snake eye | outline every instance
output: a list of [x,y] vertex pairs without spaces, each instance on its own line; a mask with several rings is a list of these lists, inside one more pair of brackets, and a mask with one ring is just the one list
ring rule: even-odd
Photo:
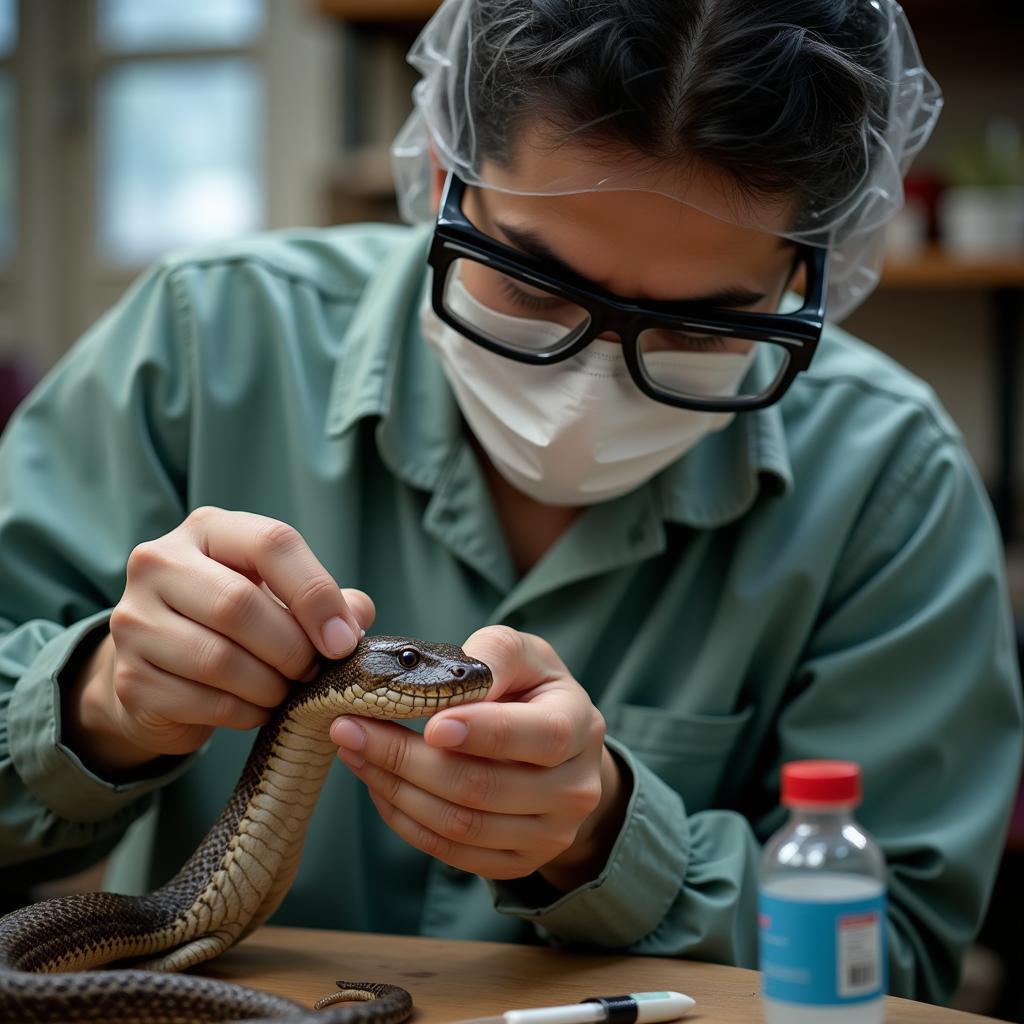
[[417,666],[420,661],[420,655],[418,651],[412,648],[403,648],[398,655],[398,659],[401,666],[406,669],[411,669]]

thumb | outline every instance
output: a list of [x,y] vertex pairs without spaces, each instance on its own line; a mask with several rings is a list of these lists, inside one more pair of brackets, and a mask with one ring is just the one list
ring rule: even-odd
[[523,633],[504,625],[490,625],[475,631],[463,644],[464,651],[469,656],[483,662],[492,670],[493,683],[486,699],[492,701],[509,694],[532,688],[568,674],[568,670],[550,644],[534,634]]

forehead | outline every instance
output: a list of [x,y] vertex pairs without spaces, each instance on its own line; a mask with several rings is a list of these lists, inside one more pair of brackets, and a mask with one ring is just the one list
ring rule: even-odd
[[795,217],[795,202],[784,197],[758,198],[743,190],[727,172],[697,159],[670,162],[656,160],[625,146],[553,139],[551,130],[532,126],[520,131],[503,161],[484,161],[480,171],[484,182],[496,189],[522,195],[552,196],[604,192],[660,195],[732,225],[782,236]]
[[792,251],[784,247],[777,236],[723,221],[674,199],[648,192],[605,191],[553,196],[523,196],[488,188],[474,190],[467,198],[467,213],[479,212],[480,228],[503,240],[504,228],[529,232],[579,274],[616,294],[653,299],[674,299],[711,293],[728,286],[741,286],[753,291],[769,291],[792,260]]
[[670,169],[640,160],[633,152],[565,143],[555,146],[535,133],[524,132],[507,163],[485,163],[480,172],[487,187],[468,200],[487,218],[489,230],[502,223],[532,232],[578,273],[619,294],[648,298],[679,297],[681,279],[698,295],[724,285],[740,285],[763,291],[792,260],[792,253],[779,238],[791,213],[786,203],[755,203],[743,195],[724,172],[694,164]]

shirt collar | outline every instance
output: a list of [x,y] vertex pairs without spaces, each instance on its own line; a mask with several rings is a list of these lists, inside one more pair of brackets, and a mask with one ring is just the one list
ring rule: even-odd
[[708,435],[691,451],[656,477],[653,484],[659,493],[662,511],[666,519],[697,528],[709,529],[723,526],[738,519],[750,510],[761,495],[780,496],[790,493],[794,484],[780,405],[776,404],[763,409],[738,414],[724,430]]
[[[364,289],[343,340],[332,379],[326,422],[327,436],[340,437],[362,419],[377,417],[376,441],[383,460],[395,474],[414,486],[433,491],[461,440],[461,416],[438,359],[422,337],[419,312],[429,280],[427,255],[432,229],[426,226],[411,229],[407,238],[395,246]],[[786,495],[794,485],[779,405],[738,415],[724,430],[708,436],[694,449],[648,483],[663,517],[695,528],[715,528],[736,520],[749,510],[761,494]]]

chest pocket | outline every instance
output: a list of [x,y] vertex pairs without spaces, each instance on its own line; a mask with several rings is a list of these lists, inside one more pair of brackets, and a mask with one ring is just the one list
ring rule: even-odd
[[608,735],[620,741],[639,759],[682,796],[689,814],[712,807],[717,793],[728,768],[731,756],[753,714],[752,705],[732,715],[712,715],[669,713],[662,709],[637,705],[619,705],[605,711]]

